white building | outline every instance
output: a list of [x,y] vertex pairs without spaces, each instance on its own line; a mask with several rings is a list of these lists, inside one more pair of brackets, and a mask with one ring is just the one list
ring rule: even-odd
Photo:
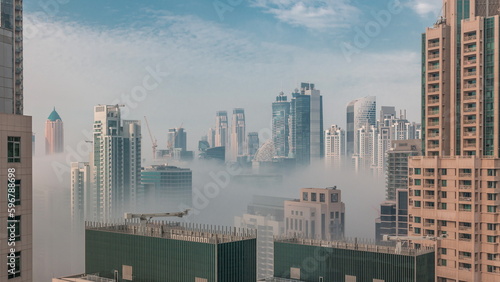
[[228,145],[228,123],[227,112],[225,111],[218,111],[216,114],[215,138],[215,145],[212,145],[212,147],[219,147],[223,146],[227,147]]
[[79,229],[80,226],[82,231],[84,228],[84,220],[89,217],[91,209],[90,206],[90,200],[91,178],[90,166],[88,162],[72,162],[71,165],[71,172],[71,216],[72,224],[74,228]]
[[238,156],[243,156],[246,152],[245,144],[246,138],[245,127],[245,114],[244,109],[240,108],[235,108],[233,111],[232,121],[231,128],[231,145],[230,158],[232,161],[236,161]]
[[345,148],[346,150],[345,141],[345,131],[340,128],[340,127],[336,125],[332,125],[330,129],[325,130],[325,163],[327,167],[339,169],[342,168],[345,163]]

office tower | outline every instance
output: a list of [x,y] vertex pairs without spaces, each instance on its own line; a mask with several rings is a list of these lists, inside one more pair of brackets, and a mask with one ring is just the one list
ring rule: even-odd
[[247,154],[251,157],[249,158],[253,159],[253,157],[256,153],[260,146],[260,144],[258,132],[249,132],[247,136]]
[[301,83],[301,87],[300,92],[296,89],[295,93],[292,93],[292,98],[290,102],[290,109],[289,128],[290,132],[289,139],[289,156],[296,159],[297,164],[306,165],[310,164],[311,160],[316,160],[321,159],[324,155],[323,120],[323,112],[322,97],[319,90],[314,88],[314,84],[306,83]]
[[62,120],[59,115],[54,108],[47,120],[45,124],[45,149],[46,155],[52,155],[50,154],[60,153],[64,152],[64,137],[63,124]]
[[220,281],[256,282],[256,235],[254,230],[223,228],[216,226],[210,227],[204,224],[195,224],[169,223],[157,221],[151,223],[146,226],[135,222],[120,223],[116,224],[88,223],[86,230],[86,239],[85,254],[86,258],[85,273],[99,273],[102,277],[112,279],[116,273],[118,281],[146,281],[153,282],[176,281],[195,281],[199,282]]
[[136,203],[138,189],[140,188],[141,156],[141,126],[140,121],[126,120],[122,120],[121,118],[119,105],[99,105],[94,107],[94,149],[91,164],[91,168],[94,174],[93,179],[94,186],[90,197],[92,202],[92,210],[94,213],[90,219],[106,220],[116,217],[121,217],[125,211],[134,211]]
[[347,156],[349,157],[355,154],[359,154],[359,145],[356,141],[356,136],[358,129],[363,126],[367,127],[376,125],[376,97],[372,96],[368,96],[366,97],[357,99],[350,102],[347,106],[347,122],[346,133]]
[[90,200],[91,178],[90,166],[88,162],[73,162],[71,164],[71,168],[70,172],[71,176],[71,218],[72,224],[75,229],[80,229],[79,226],[83,231],[83,225],[85,218],[89,218],[91,214]]
[[33,274],[32,261],[32,209],[32,117],[23,115],[23,33],[23,0],[0,0],[0,8],[1,12],[0,19],[0,48],[2,52],[0,59],[1,72],[0,77],[0,153],[2,157],[0,161],[0,180],[2,184],[0,190],[2,197],[0,204],[1,213],[0,213],[2,245],[0,249],[0,261],[3,265],[0,274],[0,281],[20,281],[31,282]]
[[184,129],[184,128],[180,127],[178,128],[173,128],[168,130],[167,137],[167,147],[170,151],[171,150],[179,148],[182,152],[187,150],[187,134]]
[[273,276],[274,258],[273,238],[284,233],[284,201],[289,199],[284,198],[254,195],[252,201],[247,208],[247,212],[241,216],[235,216],[234,221],[236,228],[252,229],[257,230],[257,278],[260,279],[268,278]]
[[434,282],[435,274],[434,259],[435,253],[433,249],[425,248],[416,250],[403,247],[399,248],[378,246],[372,243],[361,242],[357,240],[347,241],[326,241],[305,239],[286,236],[275,240],[274,247],[275,251],[274,272],[274,278],[266,281],[343,281],[348,282],[365,281],[376,282],[389,281]]
[[499,239],[500,224],[498,220],[500,167],[499,153],[500,141],[498,105],[499,99],[498,80],[500,60],[498,56],[500,12],[498,1],[470,1],[444,0],[443,17],[422,36],[422,125],[424,157],[412,157],[409,162],[409,234],[413,236],[440,236],[446,233],[447,237],[441,240],[413,242],[417,244],[437,246],[437,281],[500,281]]
[[341,199],[341,191],[334,188],[303,188],[300,190],[301,196],[299,200],[285,201],[285,224],[286,234],[291,235],[295,234],[301,237],[324,240],[332,240],[339,239],[344,237],[345,218],[345,206]]
[[338,169],[343,167],[345,160],[345,131],[340,128],[340,127],[336,125],[332,125],[330,129],[326,130],[324,135],[325,137],[325,162],[328,167],[334,168]]
[[177,207],[182,204],[192,206],[192,171],[187,168],[181,168],[173,166],[161,165],[154,165],[152,166],[143,168],[141,172],[141,183],[143,187],[142,195],[140,195],[140,208],[141,212],[165,212],[171,210],[177,210]]
[[241,156],[245,154],[245,143],[246,139],[245,126],[245,116],[244,109],[240,108],[235,108],[233,111],[232,121],[231,128],[231,157],[232,161],[236,161],[238,156]]
[[215,145],[212,145],[212,147],[227,147],[228,143],[228,125],[227,112],[225,111],[218,111],[216,114],[216,118],[215,137]]
[[215,129],[211,128],[209,128],[207,136],[207,142],[209,143],[210,147],[215,147]]
[[290,103],[287,99],[283,92],[280,92],[279,96],[276,97],[276,101],[272,105],[272,136],[275,148],[275,155],[278,157],[288,157],[289,153],[289,136],[290,132],[289,127]]

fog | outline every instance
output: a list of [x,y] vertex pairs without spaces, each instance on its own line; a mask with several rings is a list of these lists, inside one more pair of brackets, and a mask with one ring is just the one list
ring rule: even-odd
[[[189,206],[167,201],[159,206],[149,202],[146,207],[137,207],[146,212],[172,212],[181,211],[187,208],[191,209],[189,216],[177,220],[212,225],[233,226],[235,216],[240,216],[245,213],[253,195],[260,195],[293,198],[299,198],[299,189],[307,187],[323,188],[335,186],[342,191],[342,199],[346,207],[346,218],[345,233],[346,237],[374,238],[375,224],[374,220],[378,215],[379,205],[384,199],[385,194],[383,177],[377,178],[370,175],[358,174],[345,170],[341,171],[325,170],[322,162],[313,163],[309,167],[297,168],[285,175],[280,183],[239,181],[237,177],[251,172],[234,165],[226,165],[215,162],[194,159],[194,162],[181,164],[169,163],[169,165],[177,165],[181,167],[189,167],[193,173],[193,204]],[[65,167],[67,154],[61,154],[54,156],[35,156],[34,161],[34,179],[33,183],[34,207],[34,235],[33,239],[34,251],[34,281],[49,281],[53,277],[82,273],[84,272],[84,249],[82,231],[72,231],[70,209],[70,185],[69,164]]]

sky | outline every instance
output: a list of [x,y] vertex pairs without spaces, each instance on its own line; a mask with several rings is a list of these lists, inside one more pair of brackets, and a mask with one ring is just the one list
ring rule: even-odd
[[[74,149],[89,136],[93,120],[93,107],[98,104],[123,104],[124,118],[142,120],[147,116],[160,149],[166,147],[166,134],[169,128],[183,126],[188,132],[188,148],[195,151],[198,140],[215,124],[215,112],[241,107],[246,111],[247,131],[268,132],[271,116],[271,104],[280,91],[290,94],[301,82],[313,82],[324,97],[324,115],[325,127],[335,123],[345,128],[345,106],[353,99],[370,95],[377,96],[377,106],[394,106],[398,109],[406,109],[410,120],[420,121],[420,38],[426,27],[432,26],[440,14],[441,2],[437,0],[404,0],[398,1],[348,0],[310,1],[286,0],[168,0],[146,0],[142,1],[120,0],[55,0],[25,1],[24,42],[25,114],[33,116],[33,127],[37,137],[37,154],[43,152],[44,123],[54,106],[64,120],[67,150]],[[143,122],[143,152],[145,158],[151,157],[150,138]]]

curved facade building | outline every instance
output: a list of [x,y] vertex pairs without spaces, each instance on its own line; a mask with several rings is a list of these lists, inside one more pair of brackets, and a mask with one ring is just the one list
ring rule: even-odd
[[350,102],[347,106],[347,123],[346,132],[347,138],[346,142],[347,146],[347,155],[350,156],[359,153],[359,149],[356,148],[360,145],[356,141],[356,132],[363,126],[367,126],[376,125],[376,96],[368,96],[363,98],[359,98]]

